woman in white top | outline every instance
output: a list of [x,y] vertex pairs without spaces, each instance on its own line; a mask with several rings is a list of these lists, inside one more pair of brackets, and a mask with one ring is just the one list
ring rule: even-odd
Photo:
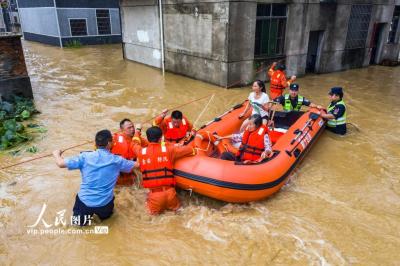
[[[248,100],[249,100],[247,104],[245,109],[239,116],[240,119],[244,117],[248,111],[251,105],[252,111],[251,115],[258,114],[263,118],[263,124],[267,124],[268,118],[268,112],[270,107],[268,95],[266,93],[265,86],[264,82],[260,80],[255,80],[252,86],[252,91],[249,95]],[[248,119],[246,119],[243,123],[240,129],[240,131],[242,131],[247,127],[248,123]]]

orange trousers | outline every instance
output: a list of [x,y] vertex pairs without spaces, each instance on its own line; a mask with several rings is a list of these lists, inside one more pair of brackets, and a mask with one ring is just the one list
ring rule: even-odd
[[159,188],[151,190],[148,194],[146,204],[147,202],[147,209],[149,210],[150,214],[154,215],[159,214],[166,210],[170,210],[175,211],[180,207],[180,202],[178,197],[177,196],[176,191],[174,187],[161,187],[163,188]]
[[136,175],[133,173],[120,173],[119,177],[118,177],[116,185],[121,186],[132,186],[135,182]]

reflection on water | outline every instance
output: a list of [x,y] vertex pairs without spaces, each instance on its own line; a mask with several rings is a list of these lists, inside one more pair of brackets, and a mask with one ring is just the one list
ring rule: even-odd
[[[69,217],[80,180],[79,172],[58,170],[50,157],[0,172],[0,264],[76,263],[85,264],[109,263],[120,264],[134,263],[139,265],[160,264],[209,264],[242,265],[252,264],[273,265],[396,265],[400,260],[400,162],[400,128],[399,124],[400,98],[400,68],[373,67],[323,75],[310,75],[299,79],[300,93],[314,102],[326,105],[328,100],[327,93],[331,86],[340,85],[345,88],[345,100],[349,110],[349,133],[345,138],[325,132],[300,166],[293,173],[290,183],[272,198],[251,204],[227,204],[183,191],[179,192],[184,208],[176,215],[169,213],[156,217],[147,216],[144,205],[146,191],[119,187],[116,192],[116,211],[113,217],[103,223],[111,228],[108,235],[33,236],[26,233],[26,226],[34,223],[44,203],[48,205],[44,218],[51,222],[59,210],[66,209]],[[43,113],[34,121],[48,127],[45,137],[34,141],[43,155],[57,148],[72,146],[93,138],[95,132],[104,128],[116,129],[120,119],[128,117],[137,122],[146,121],[166,107],[174,107],[201,97],[215,93],[213,101],[202,116],[198,117],[209,99],[202,100],[183,107],[182,111],[199,126],[247,97],[250,88],[228,90],[169,73],[163,78],[159,70],[123,60],[119,45],[85,47],[81,49],[60,49],[39,44],[24,42],[25,53],[37,106]],[[1,155],[1,166],[20,161],[21,157]],[[69,156],[93,147],[87,145],[67,152]],[[33,155],[23,154],[23,160]]]

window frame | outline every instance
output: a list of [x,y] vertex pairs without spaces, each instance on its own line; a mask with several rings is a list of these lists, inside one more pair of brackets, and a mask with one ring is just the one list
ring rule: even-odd
[[[88,27],[87,18],[68,18],[69,23],[70,35],[72,37],[78,37],[85,36],[89,36],[89,32]],[[71,19],[72,20],[85,20],[86,31],[86,35],[72,35]]]
[[[372,8],[373,8],[371,4],[357,4],[351,6],[350,16],[349,18],[346,36],[345,47],[346,50],[351,49],[363,49],[367,47],[367,42],[372,16]],[[357,13],[356,8],[368,7],[370,13],[365,13],[361,12]],[[355,28],[353,27],[355,24],[364,25],[365,28],[361,27]],[[363,20],[363,16],[368,16],[368,23]]]
[[[387,44],[394,44],[398,43],[399,39],[398,34],[400,26],[400,5],[395,5],[395,8],[394,8],[391,22],[389,26],[389,30],[387,40]],[[394,27],[394,21],[397,20],[397,23]],[[396,10],[397,12],[397,17],[396,14]],[[393,32],[393,28],[395,29]]]
[[[288,5],[280,3],[257,3],[257,9],[262,5],[269,6],[269,14],[265,16],[266,15],[256,15],[256,25],[254,51],[254,59],[260,59],[275,58],[284,57],[285,53],[286,31],[288,14]],[[262,37],[263,29],[265,21],[268,21],[267,46],[266,53],[262,53]],[[285,15],[273,15],[274,6],[280,5],[284,6],[285,10]],[[272,39],[275,39],[275,44],[274,52],[269,54],[268,52],[272,43]],[[274,23],[276,27],[276,31],[275,38],[271,38],[271,32]],[[261,25],[260,26],[259,31],[261,31],[257,37],[257,24]],[[260,53],[257,53],[256,45],[258,45]],[[282,26],[283,23],[283,28],[281,32],[279,30]],[[277,53],[277,49],[281,51],[280,53]]]
[[[105,36],[112,35],[112,25],[111,14],[110,9],[102,8],[97,8],[95,9],[96,21],[96,25],[97,35],[101,36]],[[98,10],[107,10],[108,12],[109,25],[110,33],[108,34],[100,34],[99,31],[99,25],[97,13]]]

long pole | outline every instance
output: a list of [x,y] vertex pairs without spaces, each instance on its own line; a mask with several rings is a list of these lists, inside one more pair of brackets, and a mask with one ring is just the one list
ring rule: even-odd
[[160,33],[161,51],[161,59],[162,73],[164,76],[165,72],[164,55],[164,32],[163,21],[162,4],[162,0],[159,0],[159,11],[160,29]]
[[56,0],[53,0],[53,2],[56,18],[56,23],[58,32],[59,42],[60,48],[63,48],[63,45],[61,35],[60,27],[59,23],[58,12],[57,7]]
[[16,4],[18,12],[17,13],[19,25],[19,31],[22,35],[24,38],[24,34],[22,28],[22,23],[20,14],[18,0],[16,0]]

